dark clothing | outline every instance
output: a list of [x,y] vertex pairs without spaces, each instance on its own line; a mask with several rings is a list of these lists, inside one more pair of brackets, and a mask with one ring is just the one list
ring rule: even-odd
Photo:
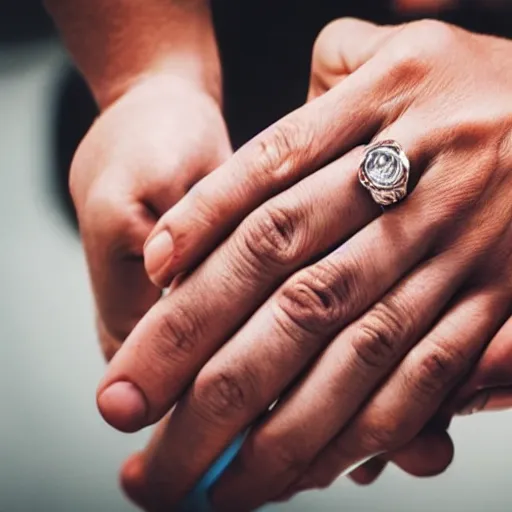
[[[225,98],[225,113],[234,146],[239,146],[267,126],[303,103],[306,96],[309,78],[312,47],[319,32],[329,22],[339,17],[350,16],[367,19],[381,23],[396,23],[407,19],[398,19],[389,6],[391,2],[380,0],[230,0],[213,0],[214,19],[223,63]],[[463,8],[446,13],[444,19],[477,31],[511,35],[510,17],[485,10],[485,0],[473,5],[469,0],[464,0]]]

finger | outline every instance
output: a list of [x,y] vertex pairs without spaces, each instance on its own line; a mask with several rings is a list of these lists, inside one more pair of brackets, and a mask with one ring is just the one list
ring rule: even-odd
[[142,453],[136,453],[126,460],[122,467],[120,477],[120,484],[126,495],[136,504],[140,507],[143,508],[147,506],[149,499],[146,486],[145,471],[144,457]]
[[162,437],[165,435],[167,425],[172,414],[170,413],[160,421],[154,430],[148,444],[144,450],[137,453],[128,458],[123,465],[120,474],[120,481],[122,488],[126,494],[132,501],[145,510],[149,512],[156,512],[163,509],[168,510],[158,499],[158,494],[151,491],[161,485],[167,485],[167,480],[156,480],[153,474],[151,482],[148,464],[151,454],[158,446]]
[[503,326],[489,345],[482,357],[479,361],[469,380],[464,387],[469,390],[477,391],[483,389],[490,388],[512,386],[512,317]]
[[[378,384],[411,347],[428,329],[444,306],[456,291],[467,271],[467,262],[443,252],[443,255],[424,263],[387,295],[382,298],[364,315],[340,333],[319,358],[311,370],[270,414],[265,422],[249,435],[240,453],[218,484],[212,498],[219,509],[230,506],[233,511],[246,502],[248,510],[279,494],[300,476],[319,452],[357,411]],[[389,273],[389,268],[384,272],[380,269],[381,280]],[[248,364],[238,366],[246,369]],[[265,382],[270,376],[264,374]],[[224,349],[232,348],[232,343]]]
[[[158,420],[171,406],[197,372],[227,338],[236,331],[241,322],[269,296],[277,284],[296,268],[345,239],[378,215],[378,209],[357,181],[356,169],[362,151],[356,151],[308,178],[289,191],[286,197],[278,197],[244,221],[236,233],[178,287],[154,307],[136,328],[121,350],[111,362],[107,374],[98,391],[99,406],[107,421],[122,430],[138,428]],[[143,395],[139,402],[148,409],[143,420],[138,417],[138,409],[131,410],[126,396],[115,398],[116,392],[106,388],[117,382],[129,383],[142,391]],[[204,295],[204,289],[216,290],[214,294]],[[317,204],[325,203],[325,208],[318,210]],[[337,219],[345,219],[341,225]],[[316,212],[310,218],[309,212]]]
[[[153,285],[149,279],[145,270],[143,259],[143,246],[148,234],[155,225],[156,204],[173,204],[181,190],[177,180],[166,194],[161,191],[152,195],[150,190],[141,188],[139,198],[123,188],[124,181],[118,176],[109,175],[109,179],[119,183],[114,187],[100,181],[97,191],[92,191],[89,196],[86,214],[81,216],[81,230],[89,266],[97,311],[96,321],[101,345],[107,360],[111,360],[129,334],[150,308],[161,296],[161,290]],[[121,400],[132,405],[137,414],[141,415],[141,404],[130,398],[133,389],[130,384],[120,383],[115,391]],[[112,407],[116,410],[116,403]]]
[[[177,273],[193,267],[238,225],[245,216],[269,198],[301,179],[335,157],[370,139],[383,124],[390,123],[400,115],[403,96],[396,93],[398,88],[407,87],[414,88],[417,81],[410,80],[415,73],[388,72],[388,61],[376,61],[374,66],[364,66],[326,94],[286,116],[247,144],[228,162],[202,181],[181,201],[161,218],[151,235],[145,248],[146,269],[153,282],[163,286]],[[170,241],[164,251],[156,241],[158,234],[161,241],[165,235]]]
[[[454,449],[450,436],[447,432],[437,432],[429,430],[425,430],[404,447],[392,452],[371,459],[351,472],[348,477],[358,485],[369,485],[375,482],[382,474],[391,461],[409,475],[419,477],[428,477],[438,475],[444,472],[452,462]],[[287,490],[277,501],[286,501],[303,491],[311,490],[313,486],[306,473],[299,481],[291,485]]]
[[[444,431],[436,431],[429,429],[425,429],[409,443],[397,450],[372,458],[351,472],[348,477],[360,485],[369,485],[375,482],[383,472],[387,466],[391,462],[410,475],[418,477],[428,477],[438,475],[444,472],[452,462],[454,450],[453,443],[448,433]],[[281,499],[288,500],[300,492],[310,490],[314,486],[307,473],[296,482],[291,485]]]
[[488,412],[506,410],[512,408],[512,317],[504,325],[490,343],[468,381],[458,392],[452,402],[452,408],[458,415],[466,415],[484,411]]
[[512,387],[505,387],[503,388],[488,388],[480,391],[471,396],[458,408],[455,410],[455,414],[462,415],[460,416],[470,415],[481,412],[496,412],[511,409],[512,407]]
[[105,185],[90,193],[86,212],[80,218],[80,226],[88,263],[98,314],[99,332],[103,345],[108,344],[110,350],[123,341],[146,311],[158,300],[160,292],[149,280],[145,272],[142,249],[145,239],[155,224],[155,217],[145,206],[137,201],[129,202],[119,186],[115,190]]
[[[388,461],[380,457],[374,457],[360,467],[351,472],[348,476],[353,482],[359,485],[364,486],[370,485],[376,481],[384,471],[388,465]],[[302,487],[298,485],[292,485],[287,490],[272,501],[277,502],[285,502],[290,500],[302,491],[309,490],[310,488],[307,482],[301,480]]]
[[454,448],[450,435],[445,431],[434,431],[427,429],[416,436],[412,441],[401,448],[385,455],[385,458],[391,461],[405,472],[416,477],[429,477],[438,475],[444,472],[449,466],[453,460]]
[[411,442],[396,450],[373,458],[348,475],[353,478],[355,473],[358,479],[357,483],[363,484],[372,483],[383,471],[377,471],[380,467],[384,468],[387,462],[391,462],[408,474],[418,477],[428,477],[438,475],[445,471],[453,461],[454,447],[450,435],[445,431],[434,430],[427,428],[419,433]]
[[348,475],[357,483],[364,485],[373,483],[380,475],[388,463],[391,462],[408,474],[418,477],[427,477],[439,475],[447,469],[453,460],[454,448],[450,435],[445,431],[434,430],[427,428],[419,433],[411,442],[396,450],[371,459]]
[[512,408],[512,395],[510,391],[512,387],[512,319],[509,319],[497,333],[472,371],[468,379],[444,405],[444,409],[450,414],[468,415],[483,411],[491,411]]
[[[375,482],[383,472],[387,466],[388,462],[382,458],[375,457],[360,467],[351,472],[348,476],[350,479],[359,485],[369,485]],[[292,496],[301,491],[292,488],[289,492]]]
[[445,397],[464,376],[483,349],[497,331],[510,311],[510,298],[504,290],[491,287],[470,291],[453,306],[429,333],[406,357],[399,368],[395,371],[378,393],[374,396],[344,432],[337,437],[322,451],[308,471],[308,479],[322,486],[328,485],[340,474],[352,465],[374,453],[391,450],[413,438],[440,406]]
[[308,102],[328,91],[344,78],[354,72],[367,62],[399,27],[393,26],[378,26],[370,22],[352,18],[342,18],[331,22],[322,30],[316,40],[313,50],[310,84],[308,95]]
[[[201,138],[209,130],[210,112],[218,112],[216,107],[212,108],[212,100],[201,95],[192,95],[199,108],[194,109],[185,101],[176,101],[176,97],[183,97],[182,84],[163,76],[153,78],[143,87],[134,88],[103,113],[86,136],[75,156],[71,170],[70,187],[76,207],[96,301],[102,343],[108,347],[109,355],[124,339],[141,317],[160,296],[160,290],[149,282],[143,261],[143,245],[159,217],[180,199],[192,185],[225,160],[230,150],[227,135],[219,131],[218,138]],[[202,140],[201,151],[187,150],[196,147],[198,138]],[[183,122],[177,128],[177,119],[187,118],[184,129]],[[166,108],[155,108],[155,97]]]

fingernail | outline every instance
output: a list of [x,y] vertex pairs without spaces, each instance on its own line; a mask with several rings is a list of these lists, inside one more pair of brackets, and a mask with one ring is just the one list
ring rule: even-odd
[[156,274],[171,260],[174,247],[173,239],[167,230],[163,230],[147,242],[144,248],[144,258],[146,270],[151,277]]
[[97,399],[98,407],[105,421],[115,428],[124,432],[134,432],[144,427],[145,425],[148,409],[146,399],[140,390],[134,384],[127,382],[116,382],[103,391]]
[[489,391],[481,391],[475,395],[462,407],[461,407],[457,413],[457,415],[464,416],[471,415],[481,411],[484,409],[489,399],[490,395]]

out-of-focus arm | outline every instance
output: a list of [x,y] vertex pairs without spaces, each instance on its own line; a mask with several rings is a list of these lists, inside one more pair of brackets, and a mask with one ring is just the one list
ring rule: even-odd
[[195,86],[203,88],[220,102],[221,88],[220,64],[208,0],[146,0],[140,1],[118,0],[45,0],[46,7],[54,19],[75,62],[85,77],[100,107],[105,108],[134,84],[155,73],[168,73],[189,81]]
[[[452,8],[464,5],[468,0],[394,0],[394,4],[398,11],[422,14],[426,14],[429,12]],[[512,5],[512,0],[477,0],[481,5],[491,10],[498,10],[506,7],[510,8]]]

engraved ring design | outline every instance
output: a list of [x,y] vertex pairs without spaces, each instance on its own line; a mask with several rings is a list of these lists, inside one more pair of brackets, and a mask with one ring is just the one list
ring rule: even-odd
[[359,179],[362,185],[369,190],[375,202],[382,206],[388,206],[398,202],[405,198],[407,194],[407,186],[409,178],[410,166],[410,162],[402,148],[396,141],[388,140],[369,145],[366,149],[359,170]]

